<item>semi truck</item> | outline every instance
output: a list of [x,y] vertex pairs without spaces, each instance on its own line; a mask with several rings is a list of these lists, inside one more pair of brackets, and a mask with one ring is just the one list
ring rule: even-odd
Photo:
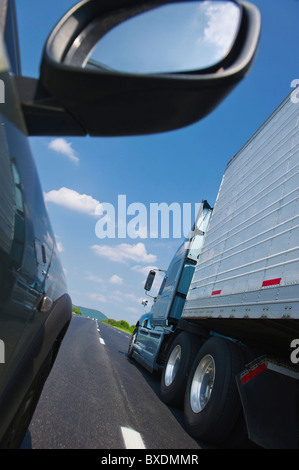
[[[185,427],[192,436],[201,441],[219,445],[229,441],[235,435],[245,432],[247,439],[264,448],[298,448],[299,390],[299,186],[299,106],[293,101],[291,92],[233,158],[227,164],[213,209],[206,200],[202,203],[190,237],[183,242],[171,261],[150,311],[141,316],[131,337],[128,350],[128,357],[135,360],[151,372],[161,371],[160,398],[168,405],[183,407]],[[146,294],[150,291],[155,273],[152,269],[145,284]]]

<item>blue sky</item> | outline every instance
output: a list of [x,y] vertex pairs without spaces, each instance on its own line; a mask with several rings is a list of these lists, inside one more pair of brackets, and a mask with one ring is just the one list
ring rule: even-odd
[[[179,130],[150,136],[115,138],[66,137],[56,142],[55,137],[29,138],[47,202],[48,211],[59,247],[71,297],[74,304],[99,309],[110,318],[125,319],[132,325],[144,311],[140,300],[145,297],[143,287],[149,265],[166,269],[180,242],[177,238],[133,238],[98,239],[95,229],[99,216],[94,216],[94,207],[100,203],[111,203],[117,208],[118,195],[126,195],[127,205],[138,202],[143,204],[149,210],[151,203],[197,203],[204,199],[214,205],[220,183],[227,163],[291,90],[291,82],[299,77],[299,59],[298,34],[299,0],[254,0],[262,15],[262,34],[258,54],[251,72],[213,113],[198,123]],[[65,12],[76,2],[72,0],[16,0],[23,76],[38,77],[43,45],[50,31]]]

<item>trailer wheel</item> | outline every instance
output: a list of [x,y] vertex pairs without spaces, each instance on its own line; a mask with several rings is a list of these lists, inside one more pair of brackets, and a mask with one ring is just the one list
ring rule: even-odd
[[235,379],[235,375],[242,370],[244,363],[241,348],[236,344],[222,338],[216,337],[212,337],[202,346],[195,359],[189,375],[185,396],[184,411],[185,424],[188,432],[195,438],[212,443],[222,443],[228,439],[235,427],[240,416],[241,410],[241,404]]
[[193,360],[198,349],[198,339],[187,333],[181,332],[175,339],[167,355],[161,378],[161,397],[164,402],[170,405],[177,406],[182,406],[184,398],[187,377]]

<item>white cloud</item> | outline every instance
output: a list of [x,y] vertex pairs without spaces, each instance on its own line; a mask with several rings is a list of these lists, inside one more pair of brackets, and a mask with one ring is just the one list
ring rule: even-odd
[[142,310],[135,307],[127,307],[125,310],[132,313],[137,313],[138,315],[138,312],[141,316]]
[[97,276],[93,275],[89,275],[87,279],[94,282],[99,283],[103,283],[103,279]]
[[88,297],[93,300],[97,300],[95,301],[106,303],[107,301],[106,297],[102,294],[98,293],[90,293],[86,295],[88,296]]
[[58,251],[61,252],[65,251],[64,250],[62,243],[59,241],[56,242],[56,243]]
[[233,33],[236,29],[236,25],[238,24],[239,10],[236,5],[227,3],[219,4],[216,3],[206,4],[205,7],[208,23],[204,31],[204,40],[216,45],[218,49],[219,56],[224,55],[229,49],[234,38]]
[[144,244],[140,242],[134,245],[123,243],[115,246],[99,245],[94,245],[91,247],[96,254],[100,256],[106,257],[113,261],[119,262],[132,261],[144,263],[148,263],[155,262],[157,258],[156,255],[148,254]]
[[109,280],[110,283],[115,284],[122,284],[123,280],[122,278],[115,274],[116,275],[111,276]]
[[124,296],[126,299],[134,302],[141,303],[141,299],[134,294],[132,293],[125,293]]
[[59,205],[71,210],[83,213],[90,215],[95,215],[95,211],[96,207],[100,205],[99,201],[86,194],[81,194],[74,190],[67,188],[63,187],[58,190],[52,190],[47,193],[44,193],[45,200],[48,202],[52,202]]
[[155,266],[142,266],[136,265],[131,268],[131,269],[144,275],[147,276],[150,271],[150,270],[159,269]]
[[48,145],[48,147],[58,153],[60,153],[66,156],[72,161],[75,163],[79,163],[79,159],[77,156],[75,151],[72,147],[72,143],[68,142],[63,138],[54,138]]
[[109,302],[113,303],[117,302],[118,303],[123,303],[124,301],[124,297],[123,293],[122,293],[118,290],[116,290],[109,294]]

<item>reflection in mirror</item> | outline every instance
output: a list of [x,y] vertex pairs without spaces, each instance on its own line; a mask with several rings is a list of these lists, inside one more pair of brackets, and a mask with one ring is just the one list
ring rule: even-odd
[[222,61],[231,50],[238,32],[241,18],[241,8],[236,4],[230,1],[207,0],[203,1],[177,2],[161,6],[135,16],[119,24],[103,36],[93,50],[86,67],[102,67],[129,73],[162,73],[198,70],[210,67]]

